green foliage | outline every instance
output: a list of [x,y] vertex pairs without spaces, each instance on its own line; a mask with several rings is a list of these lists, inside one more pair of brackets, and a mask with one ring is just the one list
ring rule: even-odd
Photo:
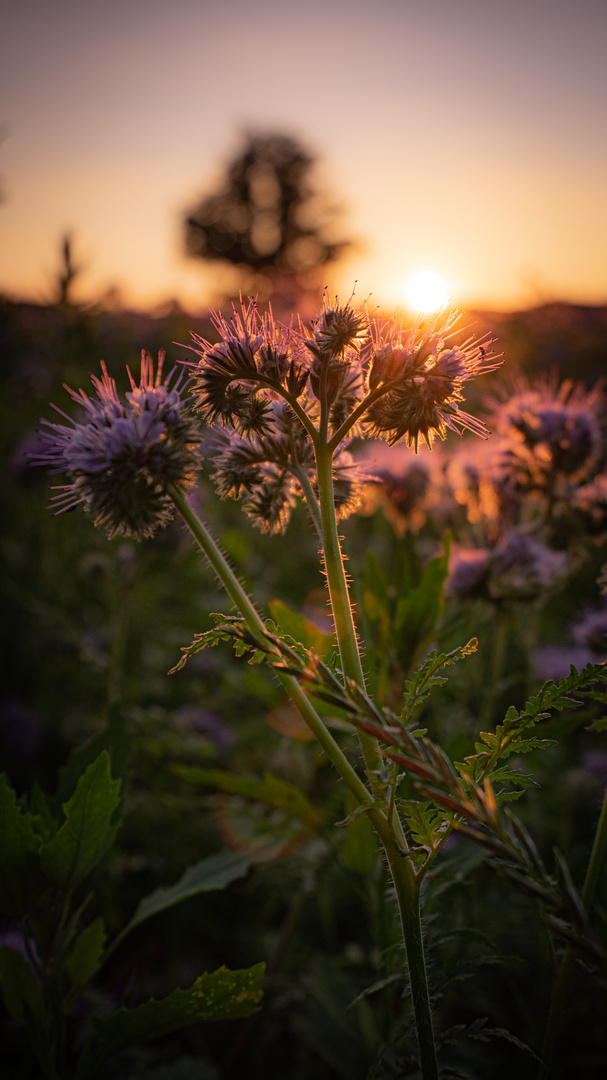
[[71,983],[75,988],[81,988],[91,981],[101,964],[106,940],[106,932],[103,919],[99,917],[83,930],[76,939],[72,949],[66,958],[65,969]]
[[39,854],[42,840],[34,828],[34,822],[30,814],[22,811],[17,805],[15,794],[0,775],[0,911],[19,919],[28,913],[38,900],[46,884],[40,865]]
[[20,953],[7,946],[0,948],[0,981],[5,1005],[10,1015],[21,1023],[26,1024],[32,1020],[41,1028],[44,1024],[45,1014],[44,999],[36,983],[32,969]]
[[326,633],[320,629],[300,612],[278,599],[274,599],[268,604],[272,618],[277,627],[281,627],[284,634],[291,642],[301,642],[306,649],[312,650],[318,655],[323,657],[334,651],[337,645],[334,633]]
[[363,631],[366,643],[365,662],[378,700],[391,702],[396,690],[421,657],[436,633],[438,619],[442,609],[442,593],[448,570],[450,543],[447,537],[441,555],[422,566],[411,537],[407,536],[399,547],[399,564],[391,568],[390,579],[386,574],[377,555],[372,551],[367,552],[366,567],[362,582]]
[[[549,719],[552,711],[574,710],[579,708],[585,703],[571,694],[583,692],[592,694],[594,685],[607,681],[607,674],[601,666],[589,664],[580,673],[572,666],[569,676],[561,678],[557,686],[553,681],[546,682],[537,695],[530,696],[523,709],[518,710],[513,706],[508,708],[503,724],[497,726],[494,732],[480,732],[480,741],[475,744],[476,755],[467,756],[464,761],[456,764],[460,774],[477,784],[482,783],[487,776],[494,784],[527,787],[534,782],[519,770],[498,767],[498,762],[507,760],[513,754],[524,754],[555,745],[555,740],[532,736],[526,738],[525,733],[539,723]],[[502,789],[496,793],[499,800],[517,797],[521,792],[509,792]]]
[[117,827],[113,820],[120,803],[120,780],[111,780],[109,754],[104,750],[78,781],[74,794],[63,806],[65,821],[54,837],[43,846],[41,853],[42,867],[49,881],[61,892],[68,893],[75,889],[99,861],[113,843]]
[[[134,916],[108,950],[105,923],[100,915],[83,927],[81,919],[91,897],[78,906],[76,891],[111,847],[117,828],[115,820],[120,804],[121,781],[112,778],[108,750],[103,750],[86,768],[70,798],[62,805],[63,821],[53,817],[51,804],[37,787],[32,794],[30,812],[22,811],[6,782],[0,778],[0,801],[2,832],[0,895],[5,913],[20,919],[30,962],[9,945],[0,949],[0,979],[5,1006],[14,1019],[25,1025],[43,1073],[53,1080],[64,1073],[57,1055],[64,1040],[66,1022],[73,1006],[110,955],[131,931],[153,915],[199,893],[222,889],[249,869],[250,860],[232,852],[221,852],[190,867],[173,887],[157,889],[140,903]],[[121,1009],[103,1020],[92,1018],[98,1037],[93,1047],[85,1041],[76,1071],[79,1080],[94,1075],[106,1057],[132,1044],[156,1038],[200,1020],[235,1019],[251,1015],[260,999],[264,964],[240,971],[221,970],[200,976],[188,991],[177,990],[161,1001],[152,1000],[134,1010]],[[264,787],[268,796],[309,818],[312,809],[295,790],[288,793],[269,777]],[[23,917],[30,915],[31,931]]]
[[444,842],[449,825],[443,812],[438,811],[431,803],[412,800],[399,800],[398,807],[403,815],[409,830],[413,844],[417,846],[413,851],[413,858],[422,865],[426,862],[427,856],[435,852]]
[[439,687],[445,683],[445,677],[437,674],[445,667],[462,660],[474,653],[479,645],[477,639],[473,638],[464,646],[457,647],[448,653],[439,654],[435,651],[431,651],[417,669],[410,679],[405,682],[402,710],[399,719],[404,726],[408,725],[412,717],[413,712],[425,702],[433,688]]
[[251,866],[251,860],[241,853],[227,850],[204,858],[194,865],[188,868],[179,880],[172,886],[158,888],[141,901],[133,917],[115,940],[112,947],[112,952],[125,936],[147,919],[185,900],[200,894],[223,889],[233,881],[244,876]]
[[100,1040],[96,1056],[101,1061],[130,1045],[162,1037],[190,1024],[197,1022],[244,1018],[255,1012],[262,995],[261,985],[266,965],[260,963],[241,971],[229,971],[224,967],[211,974],[203,973],[188,990],[175,989],[168,997],[157,1001],[153,999],[135,1009],[120,1008],[107,1019],[93,1018],[93,1024]]
[[356,813],[356,803],[351,793],[346,794],[347,829],[341,848],[341,856],[346,865],[352,869],[362,874],[369,875],[373,873],[377,865],[379,850],[377,837],[365,813]]

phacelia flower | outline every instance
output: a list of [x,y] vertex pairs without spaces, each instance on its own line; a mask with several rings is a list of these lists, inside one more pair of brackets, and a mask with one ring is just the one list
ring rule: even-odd
[[569,568],[566,554],[552,550],[536,538],[527,533],[510,530],[501,536],[497,543],[491,548],[469,548],[455,547],[451,555],[447,593],[460,599],[469,598],[482,598],[496,602],[531,602],[545,597],[549,592],[563,581]]
[[511,464],[525,487],[540,487],[560,476],[579,481],[587,477],[595,466],[603,447],[602,421],[605,408],[605,400],[600,383],[588,391],[583,385],[567,380],[559,385],[555,376],[539,378],[532,383],[522,377],[505,400],[493,402],[491,406],[491,422],[496,432],[512,439],[514,454]]
[[45,466],[53,473],[64,473],[69,482],[59,488],[51,503],[57,514],[79,506],[93,515],[94,524],[105,528],[110,538],[119,535],[140,539],[151,536],[172,518],[173,506],[169,493],[171,486],[183,493],[191,489],[200,466],[198,426],[188,412],[180,391],[185,373],[183,369],[171,386],[173,372],[163,381],[162,376],[164,353],[159,355],[156,374],[151,356],[142,352],[140,383],[135,383],[127,367],[131,388],[121,400],[115,383],[102,362],[102,379],[91,376],[97,397],[91,398],[82,388],[77,392],[66,387],[73,400],[82,408],[84,415],[80,421],[73,420],[58,409],[70,425],[43,420],[38,450],[31,458],[32,464]]
[[376,321],[371,325],[372,348],[369,366],[369,387],[377,393],[377,399],[370,404],[365,419],[372,437],[384,439],[393,444],[402,440],[417,449],[421,436],[430,448],[436,436],[444,440],[448,428],[461,434],[465,428],[486,439],[490,433],[482,421],[461,410],[464,384],[477,375],[495,370],[501,363],[490,351],[491,340],[468,338],[460,346],[448,343],[455,333],[459,315],[451,312],[446,318],[441,314],[426,328],[421,317],[414,327],[408,330],[396,319],[386,324]]
[[221,341],[214,343],[193,335],[193,350],[199,359],[191,364],[194,402],[204,421],[220,433],[213,458],[217,470],[215,478],[220,495],[245,499],[242,506],[262,529],[274,532],[284,529],[297,496],[316,492],[316,455],[330,446],[334,464],[333,478],[336,511],[342,516],[358,503],[362,475],[360,466],[344,456],[353,438],[370,436],[394,443],[401,439],[417,448],[420,435],[430,448],[435,435],[444,438],[448,427],[461,433],[465,427],[484,437],[489,434],[483,423],[459,409],[464,383],[478,374],[495,369],[500,362],[489,358],[489,339],[452,344],[457,315],[437,319],[426,329],[421,320],[407,332],[399,322],[375,323],[363,308],[331,301],[325,292],[321,313],[306,330],[301,324],[276,325],[270,312],[262,316],[253,300],[234,307],[231,320],[215,312],[212,323]]
[[569,569],[567,555],[563,552],[552,550],[536,538],[528,534],[512,530],[502,536],[491,552],[490,571],[487,587],[489,597],[494,600],[517,601],[529,601],[542,598],[563,581]]
[[484,595],[486,581],[489,575],[490,553],[489,549],[468,549],[455,546],[452,550],[449,562],[449,575],[446,587],[447,595],[461,599],[468,599]]
[[419,532],[429,516],[440,521],[446,515],[445,497],[448,493],[444,481],[442,457],[436,448],[431,452],[423,444],[417,452],[401,443],[390,447],[384,442],[372,442],[362,446],[358,454],[359,461],[371,471],[371,482],[364,487],[363,513],[372,514],[380,505],[398,534],[403,535],[406,531]]
[[369,338],[369,329],[367,315],[363,308],[353,308],[349,302],[342,306],[337,301],[332,305],[327,291],[325,291],[321,313],[313,325],[311,335],[305,338],[306,347],[319,359],[338,357],[348,347],[360,346]]

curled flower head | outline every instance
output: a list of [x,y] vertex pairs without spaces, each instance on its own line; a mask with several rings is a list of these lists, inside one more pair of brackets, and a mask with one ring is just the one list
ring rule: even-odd
[[515,386],[515,392],[505,399],[491,403],[491,421],[497,432],[511,439],[515,450],[513,464],[523,484],[538,487],[545,486],[547,476],[554,478],[561,476],[578,481],[584,479],[595,466],[603,445],[602,422],[606,404],[600,383],[590,390],[568,379],[559,385],[554,375],[538,379],[533,382],[521,378]]
[[552,550],[536,538],[526,533],[512,530],[502,536],[491,552],[490,573],[487,587],[490,598],[496,600],[515,600],[530,601],[543,597],[563,581],[569,568],[567,556],[564,552]]
[[420,435],[430,448],[435,435],[444,438],[448,427],[461,433],[466,427],[484,437],[489,434],[483,423],[460,410],[463,384],[476,375],[498,367],[498,360],[490,360],[489,341],[452,343],[457,316],[440,317],[427,327],[421,320],[408,331],[396,320],[386,323],[371,320],[364,308],[330,301],[326,292],[321,311],[310,327],[276,325],[270,312],[262,316],[253,300],[235,306],[230,320],[215,312],[212,321],[221,341],[213,343],[194,335],[192,350],[198,357],[192,366],[195,405],[208,425],[224,431],[224,439],[215,458],[217,487],[222,496],[244,497],[244,508],[261,527],[273,531],[284,529],[295,498],[303,492],[314,501],[317,454],[329,453],[334,463],[333,482],[336,510],[341,516],[358,502],[361,470],[342,457],[354,437],[377,437],[392,443],[403,440],[417,449]]
[[39,449],[32,457],[32,464],[44,466],[54,473],[64,473],[69,480],[50,501],[58,514],[80,506],[93,515],[94,524],[105,528],[109,536],[122,535],[139,539],[151,536],[172,518],[173,505],[168,492],[172,486],[185,493],[192,487],[200,461],[198,450],[200,435],[196,424],[188,413],[180,393],[183,371],[171,386],[172,374],[162,380],[164,354],[160,354],[155,374],[152,357],[142,352],[140,381],[137,385],[128,370],[131,388],[122,400],[103,362],[101,379],[91,376],[97,397],[92,398],[82,389],[77,392],[66,387],[71,397],[85,412],[80,423],[64,415],[70,425],[42,420]]
[[317,359],[335,358],[343,354],[347,347],[357,348],[363,344],[369,336],[368,317],[364,308],[354,308],[349,300],[345,305],[340,305],[337,297],[332,305],[327,289],[325,290],[321,313],[313,325],[310,336],[305,338],[305,345]]
[[469,338],[459,345],[450,344],[459,318],[456,312],[445,316],[440,315],[426,328],[421,318],[413,328],[407,329],[397,319],[385,324],[376,321],[371,327],[372,346],[369,367],[369,387],[377,392],[377,399],[370,404],[365,419],[372,437],[384,439],[393,444],[402,440],[418,449],[420,436],[430,448],[436,436],[444,440],[448,428],[461,434],[465,428],[485,438],[489,433],[484,423],[460,409],[465,383],[479,374],[495,370],[502,363],[490,351],[491,340]]
[[474,549],[454,548],[450,564],[450,577],[447,584],[447,593],[460,598],[480,597],[496,602],[531,602],[545,597],[553,588],[562,583],[568,571],[568,561],[565,553],[554,551],[528,533],[512,530],[504,534],[492,548]]

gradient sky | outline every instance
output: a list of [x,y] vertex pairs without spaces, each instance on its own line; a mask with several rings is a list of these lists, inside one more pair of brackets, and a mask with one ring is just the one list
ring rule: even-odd
[[327,280],[344,295],[358,278],[357,294],[392,303],[402,299],[402,283],[415,269],[432,268],[448,278],[455,303],[504,309],[554,299],[607,304],[607,4],[602,0],[279,0],[22,0],[4,1],[0,50],[0,175],[4,197],[0,209],[0,289],[12,296],[49,297],[59,258],[59,237],[73,230],[77,254],[88,268],[80,286],[88,297],[118,285],[126,302],[143,308],[175,296],[192,309],[200,308],[213,290],[213,271],[183,257],[181,225],[182,212],[215,184],[246,131],[282,130],[301,139],[320,159],[318,179],[344,207],[343,232],[360,240],[359,250]]

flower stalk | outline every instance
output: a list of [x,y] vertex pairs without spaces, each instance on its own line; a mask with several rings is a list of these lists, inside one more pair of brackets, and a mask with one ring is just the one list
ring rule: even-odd
[[[177,489],[172,489],[169,494],[176,508],[198,544],[235,607],[242,616],[249,630],[254,634],[262,637],[265,633],[265,626],[258,612],[205,524],[195,513],[190,505]],[[372,804],[372,797],[365,785],[351,765],[296,679],[292,676],[277,672],[278,679],[345,783],[360,804]]]
[[[155,373],[152,358],[143,353],[139,385],[130,376],[131,388],[123,401],[105,368],[102,379],[93,379],[96,401],[82,391],[69,393],[85,413],[84,422],[45,423],[41,450],[34,461],[66,475],[67,483],[53,501],[58,512],[80,505],[111,536],[150,537],[178,511],[251,634],[258,642],[268,635],[266,625],[204,522],[195,513],[187,499],[200,465],[200,431],[191,404],[210,430],[206,448],[216,467],[214,478],[220,497],[243,498],[243,509],[263,532],[283,532],[298,498],[304,498],[320,540],[344,683],[364,695],[365,679],[337,522],[353,510],[366,474],[347,450],[352,438],[363,435],[413,446],[468,429],[485,438],[485,424],[460,409],[466,381],[497,366],[483,343],[469,339],[460,346],[449,345],[457,317],[450,315],[406,329],[399,320],[371,320],[365,309],[330,303],[326,295],[322,310],[309,330],[275,326],[271,315],[261,316],[253,300],[234,309],[231,321],[216,313],[213,319],[220,343],[206,342],[194,335],[191,400],[180,395],[184,372],[174,381],[162,378],[162,357]],[[420,892],[425,870],[413,862],[398,807],[395,770],[386,784],[386,765],[373,731],[358,730],[368,783],[358,775],[313,705],[304,684],[287,671],[275,667],[275,675],[359,805],[366,812],[385,851],[399,908],[423,1080],[439,1080],[421,923]]]

